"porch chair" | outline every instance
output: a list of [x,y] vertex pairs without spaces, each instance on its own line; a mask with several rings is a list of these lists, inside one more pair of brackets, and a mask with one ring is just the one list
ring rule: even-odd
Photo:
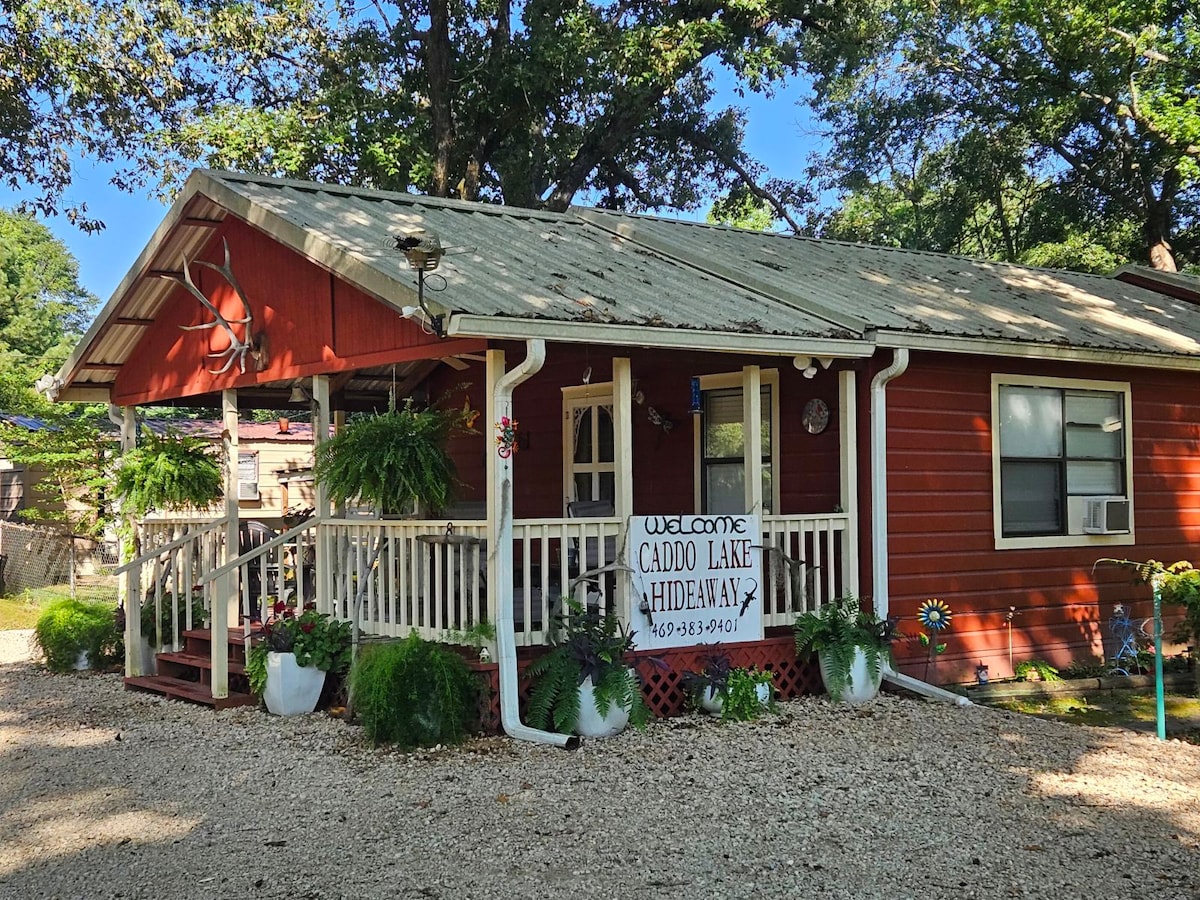
[[[616,560],[617,551],[616,536],[603,538],[603,562],[601,562],[601,540],[594,537],[585,538],[582,552],[577,541],[572,541],[572,546],[568,548],[568,564],[567,577],[571,587],[584,586],[585,590],[584,604],[589,612],[598,612],[605,597],[611,602],[615,589],[615,569],[623,567]],[[611,500],[578,500],[567,503],[568,518],[594,518],[611,517],[616,512]]]
[[[270,561],[271,552],[268,552],[268,559],[266,565],[267,582],[264,586],[262,577],[263,573],[262,562],[257,559],[242,568],[243,580],[241,588],[248,591],[251,608],[249,613],[252,620],[265,620],[265,596],[278,590],[279,582],[279,560]],[[242,556],[256,549],[276,536],[276,532],[264,523],[256,520],[240,521],[238,532],[239,536],[238,556]],[[246,609],[241,609],[240,616],[246,615]]]

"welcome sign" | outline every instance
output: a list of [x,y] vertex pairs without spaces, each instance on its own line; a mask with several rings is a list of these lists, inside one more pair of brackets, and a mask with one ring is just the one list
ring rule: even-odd
[[630,608],[637,649],[657,649],[720,642],[759,640],[762,635],[762,579],[759,520],[757,516],[728,515],[708,516],[632,516],[629,541],[632,590]]

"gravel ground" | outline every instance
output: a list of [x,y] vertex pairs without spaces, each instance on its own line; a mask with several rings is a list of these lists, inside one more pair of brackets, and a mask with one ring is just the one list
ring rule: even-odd
[[962,710],[889,696],[854,711],[813,699],[781,704],[780,714],[748,726],[681,718],[569,752],[491,737],[452,749],[407,754],[368,748],[355,729],[319,714],[286,720],[245,709],[218,712],[124,691],[116,675],[51,676],[23,659],[28,643],[17,633],[0,633],[0,897],[9,898],[541,898],[1000,898],[1200,898],[1200,747],[1134,733],[1069,726],[980,707]]

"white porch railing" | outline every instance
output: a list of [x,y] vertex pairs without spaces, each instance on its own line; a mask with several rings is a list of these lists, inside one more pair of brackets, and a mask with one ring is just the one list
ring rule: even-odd
[[[484,520],[415,520],[313,519],[225,563],[222,521],[146,523],[146,541],[152,548],[122,569],[135,584],[129,604],[130,635],[136,639],[141,602],[171,603],[178,619],[178,604],[198,585],[203,591],[206,611],[211,609],[220,575],[237,569],[240,606],[245,620],[268,615],[272,601],[283,598],[301,606],[314,601],[320,611],[341,619],[356,620],[366,634],[402,637],[414,629],[426,639],[441,639],[497,618],[488,591],[488,544]],[[546,518],[515,521],[512,584],[517,645],[542,644],[566,594],[628,619],[626,531],[618,518]],[[850,539],[851,516],[842,513],[819,516],[785,515],[763,517],[763,627],[792,625],[797,615],[857,590],[857,564]],[[170,645],[179,647],[180,634],[163,636]]]
[[[319,557],[330,561],[324,585],[318,584],[319,609],[336,617],[353,619],[357,603],[359,625],[368,635],[404,636],[414,629],[429,640],[445,637],[447,632],[464,631],[481,622],[495,622],[496,614],[489,606],[487,525],[481,520],[439,521],[331,520],[319,530]],[[565,593],[620,611],[624,609],[624,580],[613,570],[595,572],[616,561],[621,530],[618,519],[518,519],[514,524],[514,620],[518,645],[542,644]]]
[[765,516],[762,523],[763,571],[765,584],[763,591],[763,627],[792,625],[800,613],[814,610],[833,599],[857,593],[857,564],[850,541],[851,517],[843,512],[821,516],[803,515],[785,515]]
[[[126,629],[126,675],[143,675],[141,616],[143,607],[153,603],[155,632],[149,643],[155,646],[177,650],[183,646],[182,632],[200,624],[193,621],[193,599],[199,590],[207,618],[211,612],[214,596],[210,586],[200,587],[205,575],[222,565],[225,556],[223,520],[202,520],[145,523],[142,530],[142,554],[114,570],[115,575],[124,577]],[[169,608],[168,627],[163,628],[165,608]]]

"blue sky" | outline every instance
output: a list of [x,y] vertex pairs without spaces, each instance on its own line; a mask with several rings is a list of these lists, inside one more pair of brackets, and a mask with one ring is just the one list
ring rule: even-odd
[[[52,232],[64,242],[79,261],[81,283],[106,303],[167,211],[167,206],[147,196],[120,191],[109,183],[110,170],[84,163],[80,165],[66,198],[67,204],[87,203],[89,215],[106,222],[105,230],[89,235],[72,226],[62,215],[45,220]],[[747,150],[767,166],[771,177],[800,178],[808,154],[817,146],[802,103],[811,88],[801,80],[783,85],[771,99],[749,93],[741,99],[727,86],[719,90],[717,106],[735,105],[748,109]],[[0,207],[12,207],[19,199],[19,195],[0,189]]]

